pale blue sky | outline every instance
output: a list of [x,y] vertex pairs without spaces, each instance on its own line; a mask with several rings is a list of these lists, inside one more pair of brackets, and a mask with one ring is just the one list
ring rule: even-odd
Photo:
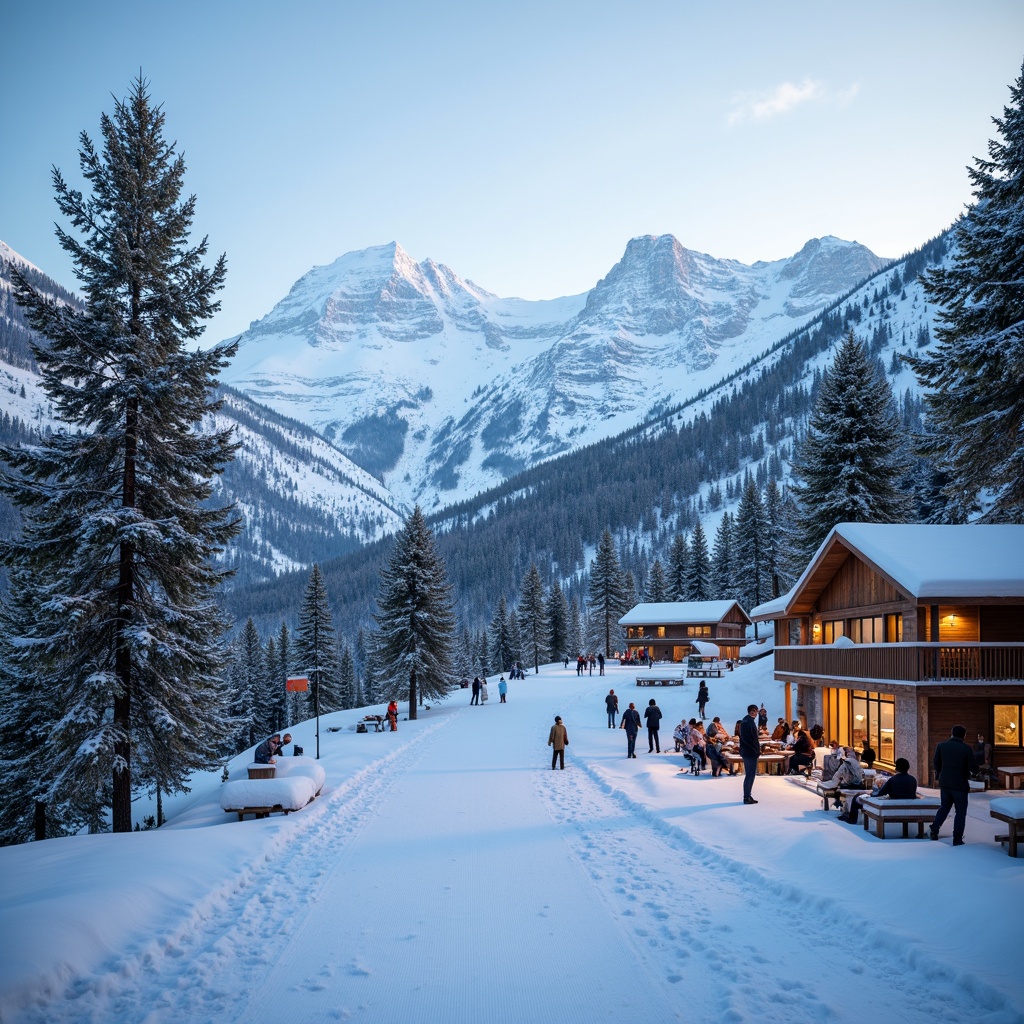
[[829,234],[861,241],[882,256],[899,256],[945,228],[971,199],[965,166],[984,151],[1024,58],[1024,5],[1018,0],[775,3],[632,0],[628,2],[405,3],[100,0],[89,2],[6,3],[0,30],[0,99],[0,238],[67,285],[73,285],[69,265],[53,239],[52,163],[76,183],[78,132],[98,138],[98,120],[142,68],[188,161],[188,188],[199,196],[195,232],[230,259],[222,312],[209,328],[209,340],[225,337],[267,312],[301,274],[350,250],[397,240],[418,260],[430,256],[498,294],[545,298],[587,290],[612,267],[633,235],[671,233],[689,248],[748,263],[790,256],[809,238]]

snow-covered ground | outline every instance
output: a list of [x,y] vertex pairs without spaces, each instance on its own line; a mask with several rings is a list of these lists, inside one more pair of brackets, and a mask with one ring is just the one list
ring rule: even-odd
[[[1024,859],[1011,860],[995,842],[986,796],[972,795],[966,847],[952,849],[947,824],[942,842],[876,838],[821,811],[819,799],[787,779],[757,778],[754,806],[742,805],[740,778],[680,775],[681,754],[648,754],[642,733],[637,760],[626,760],[624,733],[607,729],[603,698],[609,687],[641,708],[654,696],[665,713],[662,744],[670,749],[673,724],[695,713],[695,687],[637,689],[634,675],[614,665],[606,678],[577,676],[558,665],[510,685],[508,704],[469,705],[469,691],[460,691],[392,734],[355,734],[356,711],[322,719],[321,754],[328,778],[322,797],[297,814],[241,823],[219,809],[219,775],[197,779],[192,794],[173,802],[171,822],[159,831],[74,838],[0,849],[0,927],[6,953],[0,960],[0,1021],[7,1022],[433,1022],[479,1024],[653,1020],[915,1022],[973,1021],[997,1024],[1024,1021]],[[765,700],[772,720],[784,710],[768,657],[711,684],[710,711],[732,726],[749,702]],[[546,737],[555,713],[565,719],[570,742],[565,771],[551,772]],[[308,755],[315,747],[310,723],[292,730]],[[243,776],[247,755],[232,764],[233,777]]]

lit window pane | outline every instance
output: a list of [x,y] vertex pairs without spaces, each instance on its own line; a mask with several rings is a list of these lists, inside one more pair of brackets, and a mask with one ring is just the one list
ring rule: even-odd
[[1020,705],[994,705],[994,742],[998,745],[1020,746]]

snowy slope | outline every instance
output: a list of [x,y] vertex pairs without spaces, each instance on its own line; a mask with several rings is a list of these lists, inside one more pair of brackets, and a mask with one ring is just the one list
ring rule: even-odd
[[678,402],[742,365],[884,264],[863,246],[829,237],[812,240],[793,258],[750,266],[686,250],[672,235],[633,238],[619,263],[588,294],[543,302],[499,298],[430,260],[417,263],[396,243],[349,254],[304,276],[272,311],[241,335],[240,351],[225,379],[253,398],[318,429],[405,499],[432,507],[464,499],[549,456],[613,434],[643,420],[650,410]]
[[[551,666],[510,686],[508,703],[470,707],[463,690],[391,734],[355,734],[356,712],[338,712],[322,722],[321,751],[328,781],[320,798],[299,813],[240,823],[219,809],[219,775],[196,777],[192,793],[172,801],[170,823],[158,831],[75,837],[0,849],[0,929],[13,940],[0,963],[0,1015],[5,1023],[241,1021],[321,1022],[495,1024],[653,1020],[712,1020],[790,1024],[794,1021],[1017,1024],[1024,1019],[1024,981],[1018,967],[1024,894],[1024,860],[1011,861],[994,841],[987,794],[972,795],[964,848],[951,848],[947,824],[942,842],[884,839],[836,821],[814,794],[784,778],[757,778],[754,807],[742,805],[740,778],[681,775],[682,755],[641,753],[627,761],[623,732],[606,728],[603,695],[612,686],[626,701],[640,696],[629,671],[615,666],[602,679]],[[752,700],[778,713],[784,700],[767,657],[713,684],[709,709],[731,724]],[[546,737],[554,712],[565,718],[569,739],[565,771],[551,772]],[[665,715],[662,737],[694,707],[691,687],[656,694]],[[311,722],[292,729],[308,755],[314,747]],[[232,761],[232,775],[243,775],[249,752]],[[971,922],[983,922],[984,939],[975,939]]]

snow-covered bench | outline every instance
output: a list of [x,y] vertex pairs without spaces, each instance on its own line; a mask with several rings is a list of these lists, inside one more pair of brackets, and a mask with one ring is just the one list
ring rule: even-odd
[[1008,842],[1008,850],[1009,856],[1016,858],[1018,842],[1024,839],[1024,798],[1018,797],[1001,797],[990,800],[990,816],[1009,825],[1008,835],[995,835],[995,842]]
[[230,781],[224,784],[221,795],[221,807],[225,812],[238,814],[239,821],[243,820],[245,814],[253,814],[258,818],[267,817],[275,811],[286,814],[304,807],[315,798],[317,791],[311,778],[302,774],[295,774],[280,778]]
[[867,832],[872,819],[876,826],[876,837],[885,839],[885,825],[889,823],[902,824],[902,838],[909,838],[909,824],[916,823],[918,827],[917,838],[923,838],[925,825],[932,822],[941,802],[938,797],[921,796],[911,799],[895,799],[887,797],[863,796],[860,802],[860,809],[863,816],[863,828]]
[[326,779],[325,770],[317,760],[306,756],[294,756],[290,757],[278,757],[276,765],[276,778],[287,778],[299,776],[305,776],[313,782],[315,795],[319,795]]

